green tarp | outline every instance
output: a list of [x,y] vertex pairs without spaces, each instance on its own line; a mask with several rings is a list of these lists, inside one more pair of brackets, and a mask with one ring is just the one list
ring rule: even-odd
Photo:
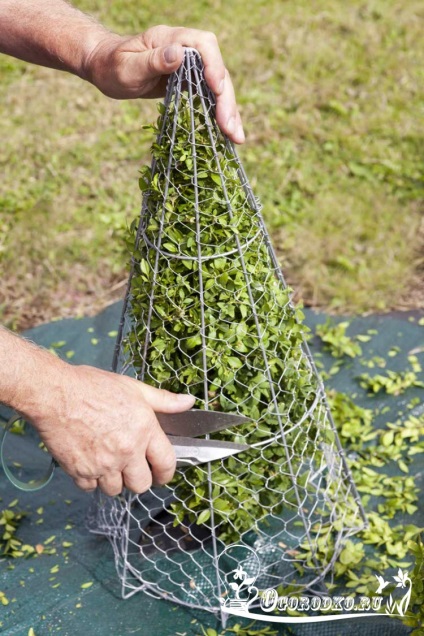
[[[92,497],[77,489],[66,475],[57,470],[53,480],[47,488],[32,495],[16,491],[4,477],[0,477],[0,508],[7,508],[14,499],[19,498],[15,508],[28,513],[20,527],[19,536],[30,545],[43,544],[56,549],[56,553],[26,559],[0,560],[0,589],[10,603],[0,606],[0,632],[9,635],[26,636],[32,627],[36,636],[57,633],[68,636],[123,636],[127,634],[170,636],[201,636],[203,626],[221,630],[219,620],[205,612],[197,612],[139,593],[126,600],[121,600],[119,583],[115,570],[112,550],[107,540],[89,533],[85,527],[85,516]],[[57,352],[76,364],[88,364],[110,369],[116,329],[119,323],[121,304],[117,303],[93,318],[62,320],[38,327],[27,332],[28,337],[47,348],[56,342]],[[408,352],[424,347],[424,327],[418,324],[418,317],[411,314],[386,315],[351,319],[351,333],[365,333],[372,328],[379,332],[363,345],[363,357],[381,356],[387,359],[389,350],[395,345],[401,352],[390,360],[389,369],[398,370],[406,368]],[[354,377],[366,370],[357,358],[328,380],[328,385],[346,393],[357,394],[356,402],[373,408],[389,406],[390,410],[378,416],[375,423],[379,426],[395,419],[412,397],[421,395],[421,389],[410,389],[400,397],[366,397]],[[288,627],[272,626],[281,634],[294,634],[300,636],[331,636],[352,634],[366,636],[389,636],[409,633],[399,621],[376,619]],[[12,436],[19,460],[29,466],[34,446],[29,437]],[[306,310],[306,321],[313,328],[326,317]],[[423,472],[417,458],[415,468],[416,480],[424,499]],[[424,505],[412,521],[424,527]],[[335,362],[327,353],[320,358],[328,369]],[[0,413],[4,421],[9,415],[4,408]],[[317,352],[320,346],[315,341],[312,348]],[[415,408],[417,413],[424,408],[422,403]],[[231,619],[229,625],[239,621]]]

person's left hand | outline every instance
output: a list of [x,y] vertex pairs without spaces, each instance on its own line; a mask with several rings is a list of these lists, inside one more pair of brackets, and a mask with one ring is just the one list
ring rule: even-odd
[[117,99],[146,98],[156,98],[164,95],[168,76],[178,69],[183,60],[184,46],[197,49],[202,57],[205,70],[205,78],[209,86],[216,96],[216,117],[219,127],[236,143],[243,143],[245,139],[240,116],[236,104],[234,90],[230,76],[224,64],[216,37],[214,33],[180,27],[156,26],[139,35],[131,37],[123,37],[112,34],[105,36],[94,48],[87,57],[85,62],[84,76],[106,95]]

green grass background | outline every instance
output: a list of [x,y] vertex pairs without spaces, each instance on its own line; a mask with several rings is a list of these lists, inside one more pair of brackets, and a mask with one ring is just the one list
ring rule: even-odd
[[[215,31],[235,85],[248,139],[240,154],[256,195],[262,200],[265,217],[287,277],[304,303],[332,311],[351,313],[423,306],[424,184],[424,7],[421,0],[317,0],[313,3],[305,0],[189,0],[185,2],[117,0],[78,0],[73,3],[121,34],[137,33],[155,24],[184,25]],[[78,78],[0,56],[0,269],[0,321],[18,329],[60,316],[94,312],[124,291],[127,258],[122,239],[123,228],[139,212],[138,170],[149,158],[149,135],[140,127],[156,118],[156,104],[145,101],[119,102],[108,99]]]

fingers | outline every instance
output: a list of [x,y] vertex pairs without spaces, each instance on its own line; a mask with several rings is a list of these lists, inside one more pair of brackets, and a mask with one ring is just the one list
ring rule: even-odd
[[86,64],[88,78],[106,95],[119,99],[142,97],[156,98],[164,94],[168,76],[179,68],[184,56],[184,47],[190,47],[198,50],[203,60],[205,77],[207,83],[216,96],[216,115],[219,126],[235,143],[243,143],[245,139],[240,116],[237,107],[233,85],[229,74],[225,67],[216,36],[210,32],[178,27],[157,26],[137,36],[124,38],[113,36],[111,42],[98,46],[92,51]]
[[150,468],[146,459],[140,457],[139,459],[126,467],[123,472],[124,486],[136,494],[140,494],[148,490],[152,486],[153,478]]
[[173,448],[168,438],[159,425],[154,415],[154,411],[171,413],[182,412],[192,407],[196,397],[185,394],[177,394],[142,383],[135,381],[144,401],[150,408],[151,416],[148,420],[149,428],[148,442],[144,449],[135,452],[130,461],[123,470],[124,485],[134,493],[143,493],[153,485],[163,485],[172,479],[176,466],[176,460]]
[[[192,47],[198,50],[202,58],[206,81],[213,92],[218,95],[222,93],[226,77],[226,70],[218,43],[217,39],[214,33],[192,29],[182,29],[184,41],[184,45]],[[234,110],[235,108],[235,99],[234,101]]]
[[204,67],[205,79],[208,85],[216,96],[216,114],[217,122],[222,131],[228,135],[234,142],[240,144],[245,141],[245,137],[239,113],[237,108],[234,88],[229,73],[225,67],[216,36],[213,33],[191,29],[181,29],[184,33],[179,36],[184,38],[182,44],[196,48],[201,55]]
[[[245,139],[241,118],[237,108],[234,89],[230,76],[225,66],[215,33],[193,29],[189,29],[181,27],[173,28],[161,26],[150,29],[146,34],[146,40],[153,49],[160,47],[166,50],[166,44],[173,43],[181,48],[181,53],[178,54],[179,63],[176,67],[182,62],[183,52],[182,47],[191,47],[197,49],[201,55],[204,66],[205,78],[208,85],[216,96],[216,115],[218,124],[223,132],[227,134],[235,143],[243,143]],[[169,49],[174,48],[169,45]]]
[[111,473],[108,473],[98,478],[98,484],[100,488],[106,495],[113,496],[119,495],[122,491],[124,486],[122,474],[119,472],[115,472]]
[[134,458],[132,462],[126,466],[123,472],[124,485],[130,490],[137,494],[144,492],[149,489],[152,485],[163,485],[171,480],[174,475],[176,466],[176,460],[174,450],[168,439],[162,430],[158,429],[157,433],[153,435],[146,452],[145,457],[141,456]]
[[217,122],[222,131],[228,135],[234,142],[239,144],[244,143],[245,137],[240,115],[237,108],[234,88],[228,71],[225,67],[216,37],[213,33],[190,30],[188,30],[193,38],[194,42],[191,46],[197,49],[201,55],[204,66],[205,79],[208,85],[214,93],[216,97],[216,116]]
[[97,486],[97,479],[91,478],[81,478],[75,477],[77,478],[74,478],[75,483],[80,489],[85,491],[88,492],[95,490]]
[[241,144],[245,142],[245,136],[240,115],[237,109],[236,105],[234,88],[228,71],[226,71],[222,92],[216,95],[216,118],[219,128],[225,133],[236,143]]
[[154,411],[164,413],[170,413],[183,412],[189,409],[194,405],[195,397],[187,394],[176,394],[163,389],[159,389],[143,383],[136,382],[140,389],[145,400]]
[[[152,418],[151,426],[153,430],[146,448],[138,453],[135,453],[131,460],[124,469],[123,473],[125,486],[133,492],[138,493],[144,492],[150,488],[152,484],[157,485],[163,485],[168,482],[173,478],[176,467],[176,459],[174,450],[168,438],[160,427],[157,421]],[[166,391],[160,391],[151,387],[147,387],[152,389],[153,393],[175,395]],[[158,403],[163,406],[163,401]]]
[[170,481],[175,473],[176,465],[176,459],[174,450],[168,439],[161,429],[152,438],[146,452],[146,457],[151,467],[152,477],[153,483],[156,485],[163,485]]
[[167,45],[145,51],[132,53],[126,57],[125,66],[125,79],[129,85],[138,83],[144,86],[152,86],[158,82],[162,76],[167,76],[177,70],[181,64],[183,59],[184,53],[183,46],[176,44]]

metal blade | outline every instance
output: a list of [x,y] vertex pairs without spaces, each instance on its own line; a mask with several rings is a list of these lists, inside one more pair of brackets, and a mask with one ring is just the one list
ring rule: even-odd
[[250,449],[249,445],[213,440],[197,440],[190,437],[179,437],[169,436],[169,439],[173,445],[177,460],[178,467],[202,464],[220,459],[223,459],[235,454]]
[[170,435],[178,435],[194,437],[215,432],[250,422],[250,419],[242,415],[218,412],[214,411],[206,411],[199,409],[192,409],[182,413],[168,414],[156,413],[156,416],[164,432]]

